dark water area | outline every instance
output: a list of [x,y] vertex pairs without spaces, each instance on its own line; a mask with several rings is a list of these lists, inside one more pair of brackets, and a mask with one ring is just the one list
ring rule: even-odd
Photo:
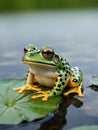
[[68,60],[71,66],[78,66],[82,70],[84,77],[84,93],[85,97],[81,99],[76,96],[63,99],[60,105],[60,108],[56,114],[51,118],[49,117],[44,119],[44,121],[27,123],[22,125],[17,125],[10,127],[6,126],[0,127],[0,130],[4,129],[11,130],[34,130],[51,130],[66,130],[77,126],[86,125],[98,125],[98,92],[92,90],[88,87],[90,79],[92,75],[98,75],[98,61],[97,63],[98,54],[98,10],[70,10],[68,11],[44,11],[38,12],[18,13],[4,14],[0,14],[0,79],[13,78],[21,78],[25,77],[28,67],[21,62],[24,47],[29,44],[33,44],[39,49],[47,45],[52,46],[55,50],[58,53]]

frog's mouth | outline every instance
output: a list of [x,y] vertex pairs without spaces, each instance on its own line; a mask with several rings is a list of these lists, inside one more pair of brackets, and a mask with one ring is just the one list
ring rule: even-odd
[[30,61],[26,61],[22,60],[23,63],[31,66],[35,66],[44,67],[55,68],[57,66],[55,64],[49,63],[40,62]]

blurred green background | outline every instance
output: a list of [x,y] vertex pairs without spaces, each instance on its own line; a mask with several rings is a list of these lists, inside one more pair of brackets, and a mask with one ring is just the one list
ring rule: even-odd
[[0,12],[13,11],[23,11],[32,10],[47,9],[69,9],[73,8],[71,9],[75,8],[77,9],[78,8],[97,8],[98,6],[98,0],[0,0]]

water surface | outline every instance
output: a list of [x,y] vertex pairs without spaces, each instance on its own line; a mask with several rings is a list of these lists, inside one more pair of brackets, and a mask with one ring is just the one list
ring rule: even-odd
[[[98,51],[98,10],[72,10],[70,11],[60,11],[32,12],[24,13],[0,14],[0,79],[9,78],[25,77],[28,67],[22,64],[21,60],[23,53],[23,48],[29,44],[34,44],[39,50],[43,46],[48,45],[54,47],[55,51],[64,57],[68,60],[71,66],[79,66],[83,72],[84,78],[84,91],[85,97],[82,99],[75,97],[66,98],[61,104],[62,108],[64,109],[62,114],[62,109],[52,118],[40,123],[29,123],[23,126],[18,125],[5,129],[12,130],[25,130],[30,129],[39,130],[50,129],[49,126],[58,130],[66,130],[72,128],[76,126],[87,125],[94,125],[98,124],[98,103],[97,101],[98,97],[98,93],[88,88],[89,80],[92,75],[98,75],[98,61],[97,63]],[[61,118],[58,116],[61,115]],[[57,129],[56,127],[57,124]]]

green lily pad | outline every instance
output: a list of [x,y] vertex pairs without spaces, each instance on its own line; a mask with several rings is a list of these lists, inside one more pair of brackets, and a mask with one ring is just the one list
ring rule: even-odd
[[91,89],[92,89],[96,91],[98,91],[98,75],[94,76],[93,75],[91,79],[90,80],[90,85],[89,85]]
[[90,84],[93,85],[94,85],[98,86],[98,75],[94,76],[93,75],[90,81]]
[[40,118],[44,117],[55,110],[56,110],[58,102],[62,99],[61,98],[60,96],[51,98],[46,102],[44,102],[40,99],[42,98],[34,99],[30,99],[32,98],[30,97],[36,93],[26,92],[23,94],[18,94],[18,93],[13,91],[12,89],[15,87],[16,87],[20,86],[24,84],[24,79],[7,79],[5,80],[0,80],[0,124],[17,124],[22,122],[23,121],[31,121]]
[[98,126],[82,126],[80,127],[73,128],[70,130],[98,130]]

